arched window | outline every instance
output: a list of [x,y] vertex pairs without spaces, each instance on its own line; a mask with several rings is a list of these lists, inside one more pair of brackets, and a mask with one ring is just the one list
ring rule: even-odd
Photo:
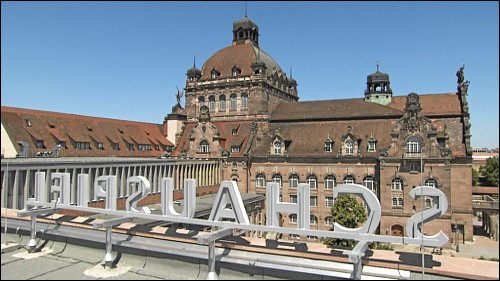
[[333,226],[333,218],[330,216],[328,216],[324,218],[325,224],[325,225],[329,226]]
[[282,184],[282,179],[281,175],[277,174],[274,174],[272,177],[272,182],[274,183],[278,183],[280,188],[281,188]]
[[373,176],[366,176],[363,180],[363,185],[369,189],[376,194],[377,193],[375,181]]
[[203,139],[200,143],[200,152],[203,153],[208,153],[209,151],[209,145],[208,141],[204,140]]
[[210,112],[214,112],[215,110],[215,96],[209,96],[209,108]]
[[205,98],[204,96],[200,96],[198,99],[199,105],[200,108],[205,105]]
[[296,175],[294,174],[289,177],[289,188],[297,188],[298,186],[299,181],[299,177]]
[[311,189],[317,189],[317,180],[316,176],[312,175],[309,175],[306,180],[306,183],[309,184]]
[[242,94],[241,97],[241,108],[245,110],[248,109],[248,94]]
[[325,189],[332,189],[334,188],[336,184],[335,181],[335,177],[332,175],[330,175],[325,177]]
[[398,199],[396,197],[392,197],[392,206],[397,206],[398,202]]
[[355,179],[353,175],[346,175],[344,178],[343,183],[346,184],[353,184],[355,183]]
[[400,178],[394,178],[391,183],[391,190],[396,191],[403,191],[403,180]]
[[230,97],[230,111],[236,111],[237,109],[237,98],[236,94],[232,94]]
[[312,225],[316,225],[318,222],[317,217],[313,215],[310,215],[310,224]]
[[226,99],[225,95],[221,95],[219,99],[220,99],[219,107],[219,111],[221,112],[225,112],[226,110]]
[[256,177],[256,187],[265,187],[266,183],[265,176],[264,174],[257,174]]
[[427,186],[437,188],[438,186],[437,180],[433,178],[430,178],[426,180],[424,184],[424,186]]

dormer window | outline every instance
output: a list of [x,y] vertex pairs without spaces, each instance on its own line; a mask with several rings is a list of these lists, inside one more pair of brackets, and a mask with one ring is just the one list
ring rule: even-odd
[[329,152],[333,152],[333,142],[330,138],[329,135],[325,141],[324,147],[324,151]]
[[344,149],[345,155],[353,155],[354,151],[354,145],[352,140],[351,139],[347,139],[344,143]]
[[377,142],[375,138],[371,137],[369,141],[368,142],[368,152],[375,152],[376,150],[376,142]]
[[200,147],[200,152],[203,153],[209,153],[209,146],[208,141],[204,140],[202,141],[201,141],[199,145]]
[[42,140],[36,140],[35,144],[36,146],[36,148],[45,148],[44,141]]
[[274,150],[274,154],[281,154],[281,148],[282,146],[280,141],[276,140],[273,144]]
[[214,79],[218,78],[220,76],[220,72],[218,72],[214,67],[211,71],[211,78]]
[[240,75],[241,71],[240,69],[235,66],[232,68],[232,77],[236,77]]

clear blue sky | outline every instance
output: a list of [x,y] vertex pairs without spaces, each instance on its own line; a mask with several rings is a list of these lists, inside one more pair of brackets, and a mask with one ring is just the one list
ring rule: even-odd
[[[244,17],[245,2],[2,2],[1,8],[1,105],[111,118],[156,123],[160,124],[176,102],[176,87],[183,88],[186,80],[185,71],[192,67],[194,54],[199,70],[207,59],[217,51],[232,44],[232,23]],[[376,71],[376,62],[380,61],[380,70],[389,74],[394,95],[401,96],[414,92],[421,94],[456,92],[456,70],[465,63],[465,79],[470,81],[468,101],[470,106],[472,142],[473,147],[498,148],[499,140],[499,2],[261,2],[248,1],[247,6],[248,17],[260,26],[260,47],[275,59],[288,74],[292,68],[293,78],[297,80],[300,101],[352,98],[363,98],[366,85],[366,76]]]

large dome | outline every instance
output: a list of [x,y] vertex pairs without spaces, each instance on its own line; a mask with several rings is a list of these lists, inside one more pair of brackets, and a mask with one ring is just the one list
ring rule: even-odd
[[259,61],[266,64],[267,72],[269,74],[275,70],[280,71],[282,70],[275,60],[257,46],[254,46],[250,41],[249,43],[238,45],[233,45],[220,50],[213,55],[206,61],[201,70],[202,74],[201,80],[207,80],[211,78],[211,71],[214,69],[220,73],[219,78],[231,77],[233,67],[237,67],[241,71],[239,76],[250,76],[252,73],[252,63]]

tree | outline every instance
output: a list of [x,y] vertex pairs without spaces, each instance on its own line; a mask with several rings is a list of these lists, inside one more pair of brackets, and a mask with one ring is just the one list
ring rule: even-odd
[[472,185],[474,186],[478,185],[479,181],[479,173],[476,169],[472,168]]
[[489,158],[485,166],[481,166],[479,171],[486,179],[486,184],[490,186],[499,186],[499,159],[495,157],[496,158]]
[[[366,221],[367,217],[365,209],[361,203],[357,202],[356,197],[349,194],[343,194],[338,196],[335,200],[334,206],[332,208],[332,217],[333,221],[345,227],[352,228],[358,227]],[[323,243],[327,245],[333,245],[352,246],[357,243],[352,240],[345,240],[333,238],[326,238]]]

